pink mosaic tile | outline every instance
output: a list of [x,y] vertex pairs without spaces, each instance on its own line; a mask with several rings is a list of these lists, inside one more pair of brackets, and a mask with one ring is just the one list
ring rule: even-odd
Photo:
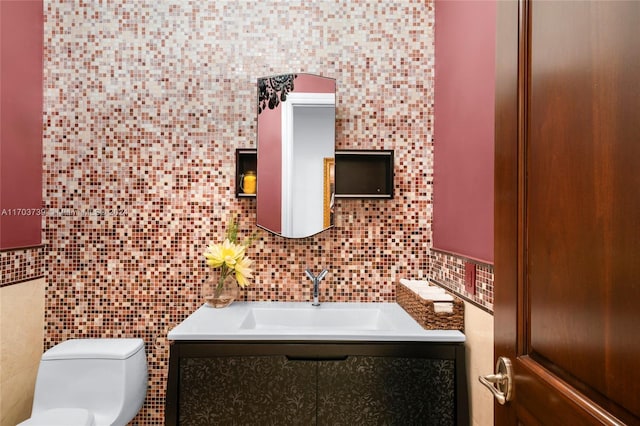
[[433,282],[454,292],[490,312],[493,312],[494,294],[494,278],[493,265],[486,264],[473,261],[470,262],[476,263],[476,291],[474,295],[465,290],[465,263],[471,261],[463,257],[438,251],[432,250],[430,256],[431,261],[429,277]]
[[45,272],[45,267],[44,263],[45,257],[45,250],[42,246],[30,248],[4,251],[0,251],[0,287],[11,285],[43,277]]
[[433,3],[421,0],[386,1],[251,2],[240,8],[236,1],[75,1],[49,0],[45,2],[44,207],[67,213],[45,217],[47,280],[45,347],[73,337],[142,337],[146,343],[150,371],[147,401],[133,424],[163,425],[168,353],[167,332],[200,305],[199,289],[208,276],[202,253],[207,242],[220,240],[229,213],[239,213],[242,230],[255,230],[255,200],[234,198],[235,148],[255,148],[257,77],[290,72],[312,72],[337,79],[337,149],[393,149],[395,154],[395,198],[391,200],[336,200],[336,227],[313,237],[291,241],[265,233],[247,252],[257,265],[254,282],[243,294],[244,300],[311,300],[311,289],[303,268],[328,268],[330,273],[323,282],[321,299],[335,301],[394,301],[394,284],[400,277],[427,277],[435,260],[430,257],[433,165]]

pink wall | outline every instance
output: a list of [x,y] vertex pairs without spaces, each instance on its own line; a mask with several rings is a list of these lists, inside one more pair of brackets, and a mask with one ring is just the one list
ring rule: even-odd
[[495,44],[496,3],[492,1],[436,1],[435,50],[434,192],[433,247],[445,251],[489,263],[493,263],[493,208]]
[[42,174],[43,48],[43,16],[42,1],[1,1],[0,5],[1,57],[0,92],[1,96],[0,119],[0,249],[34,246],[41,243],[41,225],[42,217],[38,214],[42,205]]

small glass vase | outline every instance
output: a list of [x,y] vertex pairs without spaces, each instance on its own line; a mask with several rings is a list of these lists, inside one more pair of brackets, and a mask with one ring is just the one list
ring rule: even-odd
[[239,297],[239,290],[238,285],[232,274],[228,274],[223,279],[220,270],[215,270],[203,285],[201,293],[203,299],[204,299],[206,306],[216,308],[223,308],[228,306]]

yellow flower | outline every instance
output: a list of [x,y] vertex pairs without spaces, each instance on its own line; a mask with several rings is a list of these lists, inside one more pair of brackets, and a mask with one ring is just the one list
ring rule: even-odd
[[204,253],[205,260],[207,265],[212,268],[220,268],[220,272],[218,276],[218,282],[215,288],[214,295],[216,299],[221,293],[224,287],[225,279],[233,273],[237,284],[241,287],[245,287],[249,284],[248,279],[253,278],[252,261],[245,257],[245,249],[259,236],[257,231],[250,237],[246,238],[241,242],[238,241],[238,224],[236,216],[232,216],[229,221],[228,226],[225,232],[225,240],[220,244],[216,244],[212,243],[208,245]]
[[227,239],[221,244],[210,244],[204,254],[207,264],[213,268],[217,268],[225,265],[227,268],[234,269],[237,262],[244,256],[245,248],[243,245],[237,245]]
[[242,257],[236,262],[235,267],[235,276],[238,283],[242,288],[248,285],[247,279],[252,278],[253,276],[253,270],[251,269],[252,261],[246,257]]

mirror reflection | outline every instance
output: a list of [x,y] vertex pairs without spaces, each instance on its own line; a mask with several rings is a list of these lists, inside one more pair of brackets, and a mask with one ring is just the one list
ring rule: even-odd
[[257,172],[259,178],[257,192],[257,225],[269,231],[287,238],[301,238],[311,236],[333,226],[335,139],[335,79],[309,74],[285,74],[258,79]]

